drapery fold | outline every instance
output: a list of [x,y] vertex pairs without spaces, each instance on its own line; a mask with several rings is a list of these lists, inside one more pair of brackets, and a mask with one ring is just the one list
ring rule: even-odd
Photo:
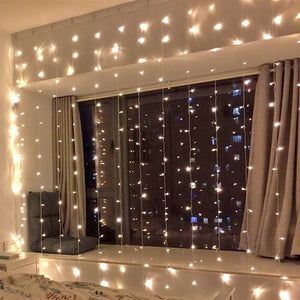
[[299,101],[300,97],[299,78],[299,59],[293,59],[271,65],[263,65],[260,69],[255,98],[249,168],[247,187],[246,203],[240,241],[241,249],[253,251],[256,255],[268,257],[282,258],[300,254],[300,172],[300,132]]
[[59,191],[61,225],[63,234],[70,235],[75,237],[80,236],[85,236],[86,218],[86,200],[85,183],[84,166],[83,147],[81,125],[78,105],[74,96],[67,96],[53,99],[52,113],[53,117],[53,149],[54,179],[55,189]]

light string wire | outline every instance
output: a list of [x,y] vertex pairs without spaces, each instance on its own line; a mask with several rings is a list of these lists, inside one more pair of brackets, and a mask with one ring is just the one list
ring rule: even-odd
[[[140,247],[141,251],[141,255],[142,263],[144,266],[149,265],[144,263],[144,235],[143,237],[144,231],[144,216],[143,218],[144,210],[144,198],[147,198],[147,194],[143,192],[143,168],[141,168],[145,165],[143,163],[142,148],[142,132],[141,125],[142,127],[141,118],[141,93],[141,89],[139,86],[137,89],[137,93],[138,125],[137,123],[138,131],[138,161],[139,165],[138,169],[139,175],[139,181],[138,181],[140,197],[140,225],[141,245]],[[136,50],[137,60],[139,60],[140,49],[139,48],[138,41],[136,45]],[[146,34],[147,30],[143,30],[140,25],[140,30],[142,34]],[[140,83],[140,78],[137,74],[137,81],[139,85]],[[139,33],[137,28],[136,36],[137,42],[138,40],[138,35]]]
[[[102,115],[101,102],[95,98],[94,103],[94,137],[91,139],[94,144],[94,151],[95,151],[93,159],[94,159],[95,174],[95,190],[97,205],[94,211],[97,215],[97,250],[98,260],[101,253],[102,255],[101,248],[101,231],[100,208],[101,206],[99,202],[100,200],[99,189],[101,186],[101,174],[99,174],[100,170],[99,170],[101,150],[100,141],[99,135],[103,135],[100,129],[98,132],[98,125],[101,125],[103,122],[103,120],[99,113]],[[94,48],[94,52],[96,59],[96,65],[94,68],[95,71],[99,71],[99,66],[100,66],[99,62],[100,56],[99,50],[95,49],[97,45],[95,39],[98,34],[98,39],[102,37],[100,32],[95,34],[93,41]],[[95,19],[95,14],[94,17]]]
[[[217,80],[217,76],[215,76],[214,83],[214,97],[213,95],[214,106],[212,110],[213,114],[213,120],[215,131],[215,150],[214,148],[215,156],[215,163],[216,161],[215,170],[215,185],[217,212],[217,244],[216,252],[218,256],[217,259],[218,262],[222,262],[221,245],[221,229],[220,218],[221,214],[220,207],[221,209],[220,200],[220,192],[222,191],[220,179],[220,175],[219,156],[219,131],[220,127],[218,125],[218,105],[217,107],[218,101]],[[216,26],[213,29],[213,49],[216,49],[217,45],[216,38]],[[215,19],[217,22],[217,8],[215,8]],[[214,73],[216,72],[215,66],[211,71]]]
[[[77,236],[77,255],[80,256],[80,231],[82,228],[82,226],[79,221],[79,201],[78,196],[77,169],[78,165],[77,164],[77,159],[76,159],[74,160],[73,161],[73,168],[74,172],[73,177],[73,187],[74,189],[72,194],[73,196],[73,206],[73,210],[76,210]],[[70,100],[71,102],[72,116],[71,121],[72,119],[72,128],[73,126],[72,134],[71,145],[74,152],[76,155],[76,126],[77,126],[76,122],[78,122],[77,117],[77,102],[75,98],[75,95],[72,95]],[[71,47],[72,52],[71,55],[71,65],[74,73],[75,68],[74,67],[74,59],[76,59],[73,54],[74,52],[74,43],[77,43],[77,40],[72,40]],[[74,29],[74,19],[72,19],[71,21],[71,25]],[[76,88],[75,89],[75,85],[72,89],[73,92],[75,92]],[[73,76],[73,73],[69,75]]]
[[[100,208],[99,197],[99,188],[101,185],[100,179],[101,177],[99,174],[99,164],[101,152],[101,149],[99,144],[99,140],[98,136],[101,135],[101,129],[98,133],[98,125],[102,124],[103,120],[102,119],[98,114],[98,113],[102,112],[100,108],[101,107],[101,103],[96,100],[95,98],[94,102],[95,116],[94,115],[95,136],[92,140],[93,143],[94,141],[95,149],[95,154],[93,158],[94,159],[95,173],[96,178],[95,187],[95,191],[97,199],[97,205],[95,209],[95,211],[97,214],[97,235],[98,239],[97,243],[98,257],[101,253],[100,249],[101,239],[100,211],[99,206]],[[97,150],[98,147],[98,152]]]
[[[162,143],[162,154],[163,160],[162,158],[163,173],[161,174],[163,181],[163,199],[164,207],[163,205],[164,213],[164,237],[165,257],[165,261],[168,266],[168,256],[169,252],[168,243],[168,205],[167,200],[168,202],[167,182],[166,178],[167,174],[167,162],[168,160],[166,155],[167,151],[166,146],[166,107],[166,101],[168,101],[168,97],[165,97],[165,90],[166,89],[162,88],[161,93],[161,109],[162,135],[161,139]],[[162,61],[160,63],[161,71],[161,75],[164,80],[165,76],[165,48],[163,43],[161,43],[161,57]],[[165,16],[161,21],[160,28],[161,32],[161,39],[165,34],[165,25],[167,26],[169,23],[169,16]]]
[[141,212],[140,213],[140,220],[141,240],[142,258],[142,262],[144,262],[144,255],[143,251],[144,247],[143,226],[143,217],[144,211],[143,204],[144,192],[143,194],[142,168],[143,164],[142,155],[142,141],[141,122],[141,111],[140,104],[141,106],[140,97],[140,91],[138,90],[137,100],[138,106],[138,140],[139,148],[138,146],[139,166],[139,180],[138,185],[139,183],[140,201],[140,208]]
[[[38,176],[39,180],[38,179],[39,185],[39,193],[40,215],[40,233],[41,237],[40,244],[40,251],[42,255],[44,249],[43,242],[43,237],[44,239],[45,235],[43,232],[43,225],[44,221],[43,216],[43,209],[44,205],[43,200],[43,192],[44,186],[42,185],[41,172],[41,146],[40,142],[41,134],[41,130],[40,109],[40,96],[41,92],[40,87],[40,80],[38,80],[36,99],[36,103],[35,110],[36,108],[37,129],[37,136],[35,140],[37,144],[37,170],[36,175]],[[39,71],[39,61],[42,61],[43,53],[42,48],[38,48],[33,49],[35,50],[35,62],[36,74],[38,74],[42,75],[41,71]],[[31,32],[34,36],[34,40],[36,40],[36,36],[34,31]]]
[[121,121],[123,114],[123,110],[121,109],[122,93],[120,93],[120,75],[119,77],[120,65],[119,61],[120,59],[120,51],[121,49],[119,44],[120,32],[118,29],[116,32],[116,38],[118,45],[118,50],[116,60],[117,58],[117,116],[117,149],[116,147],[117,153],[117,160],[118,182],[118,196],[117,203],[119,207],[119,211],[120,217],[118,217],[116,221],[120,224],[120,229],[119,227],[120,232],[118,236],[120,240],[120,246],[121,250],[122,260],[123,262],[124,254],[124,243],[123,220],[123,192],[122,175],[123,171],[122,162],[122,134],[124,130],[122,127],[122,121]]
[[[279,243],[282,242],[278,236],[278,229],[280,220],[280,216],[281,198],[279,187],[279,176],[278,169],[279,165],[280,155],[283,149],[283,147],[279,144],[280,140],[281,132],[281,126],[280,122],[281,112],[282,107],[275,107],[278,114],[278,120],[275,119],[274,125],[276,132],[276,145],[277,143],[275,154],[275,158],[273,167],[273,171],[275,171],[275,179],[276,189],[275,193],[276,201],[276,220],[277,226],[276,228],[275,239],[279,238]],[[278,93],[277,80],[277,67],[281,65],[281,62],[275,62],[275,55],[273,52],[273,62],[274,60],[273,67],[273,73],[274,79],[273,77],[274,86],[273,90],[274,100],[274,105],[276,106],[276,102],[279,102],[277,98]],[[277,35],[278,27],[281,23],[281,19],[278,24],[275,20],[279,15],[280,19],[282,17],[278,14],[278,10],[276,2],[272,1],[271,5],[271,9],[274,17],[272,23],[272,29]],[[283,278],[286,276],[282,276],[281,253],[275,254],[275,261],[277,261],[278,268],[278,272],[281,278]],[[276,239],[275,250],[278,246],[278,242]],[[276,118],[276,114],[274,114],[274,118]],[[279,251],[280,253],[280,244],[279,246]],[[280,104],[282,105],[281,100]]]
[[[249,166],[248,158],[249,160],[248,154],[247,125],[247,117],[246,110],[247,106],[246,97],[246,78],[245,74],[246,70],[245,70],[247,62],[246,59],[246,55],[244,45],[240,46],[243,47],[241,52],[242,58],[242,73],[243,71],[242,80],[242,95],[243,123],[242,127],[243,135],[243,145],[244,167],[244,179],[245,187],[241,189],[244,191],[245,199],[246,223],[246,236],[247,248],[246,252],[249,254],[251,253],[250,245],[249,226],[249,218],[250,214],[249,209],[249,205],[247,199],[248,180],[249,172],[253,168]],[[245,19],[244,6],[242,2],[239,2],[239,7],[241,19],[240,29],[241,41],[242,44],[247,41],[244,41],[245,37],[245,32],[248,26],[244,26],[242,25]],[[250,265],[249,255],[246,256],[248,272],[248,278],[249,294],[251,295],[252,278],[251,274],[252,268]],[[244,234],[244,231],[241,233]],[[247,22],[244,23],[247,24]]]
[[[21,112],[22,105],[22,101],[20,101],[20,94],[14,94],[14,97],[16,97],[16,103],[14,100],[13,102],[11,110],[14,120],[14,124],[17,130],[15,139],[12,142],[12,147],[17,147],[17,152],[18,162],[14,162],[14,174],[16,174],[16,166],[18,163],[19,171],[17,182],[18,185],[17,192],[13,192],[15,201],[15,204],[17,204],[19,199],[21,204],[20,211],[20,215],[18,215],[16,209],[16,216],[17,224],[16,228],[20,226],[19,231],[17,238],[20,243],[20,250],[23,250],[24,238],[26,231],[24,224],[24,221],[26,221],[25,213],[26,205],[26,196],[24,192],[23,180],[22,180],[24,173],[24,158],[23,154],[24,144],[24,139],[22,136],[23,132],[22,128],[25,127],[24,120],[23,121],[24,112]],[[14,40],[14,48],[18,48],[17,45],[17,37]],[[22,76],[22,81],[24,77],[24,68],[21,68]],[[16,61],[16,53],[14,53],[14,65]]]
[[[59,81],[58,79],[58,74],[57,57],[55,56],[57,49],[56,44],[50,44],[51,49],[53,47],[52,52],[54,56],[53,58],[53,62],[55,65],[55,93],[52,100],[55,104],[55,110],[56,116],[55,120],[56,140],[56,181],[55,190],[58,195],[58,205],[59,221],[58,219],[59,227],[59,246],[58,253],[61,254],[62,246],[63,229],[62,226],[62,208],[61,189],[60,185],[61,173],[61,152],[62,154],[61,147],[61,136],[62,118],[61,107],[60,102],[57,96],[58,90],[58,85]],[[51,42],[53,43],[53,26],[51,26]]]
[[[94,136],[92,139],[92,143],[94,143],[94,156],[93,156],[95,172],[93,175],[95,176],[95,187],[96,201],[97,205],[93,212],[97,214],[97,255],[100,260],[100,254],[102,254],[101,249],[101,230],[100,209],[99,189],[101,186],[101,174],[99,174],[100,157],[101,153],[100,138],[97,137],[103,133],[100,129],[98,132],[98,123],[100,126],[103,122],[103,120],[99,113],[102,115],[101,103],[96,97],[94,100]],[[101,39],[101,32],[99,32],[94,34],[93,44],[96,64],[93,71],[100,71],[100,57],[101,55],[100,50],[97,50],[98,43],[96,43],[96,39]],[[93,14],[93,20],[97,20],[95,14]],[[94,87],[97,88],[97,82]],[[99,271],[100,272],[100,268]]]
[[[196,248],[194,244],[194,235],[193,214],[194,205],[193,200],[193,174],[192,176],[193,168],[193,162],[192,164],[193,156],[192,140],[191,123],[191,119],[193,111],[192,98],[190,84],[188,83],[187,88],[187,98],[186,105],[187,103],[188,129],[188,169],[189,179],[188,186],[190,205],[189,209],[190,211],[190,218],[189,222],[191,223],[191,245],[192,261],[190,265],[190,267],[192,267],[194,263],[194,249]],[[191,51],[190,31],[187,34],[187,43],[189,51]],[[190,79],[190,70],[186,70],[187,77],[189,83]],[[190,66],[189,63],[189,59],[187,65]],[[190,23],[187,19],[187,24]]]

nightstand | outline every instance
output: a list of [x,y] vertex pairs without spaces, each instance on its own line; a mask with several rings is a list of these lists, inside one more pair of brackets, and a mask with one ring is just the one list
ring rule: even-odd
[[24,254],[22,253],[18,259],[14,259],[10,260],[0,259],[0,270],[5,271],[8,275],[20,273],[37,274],[38,274],[38,262],[36,257],[32,255]]

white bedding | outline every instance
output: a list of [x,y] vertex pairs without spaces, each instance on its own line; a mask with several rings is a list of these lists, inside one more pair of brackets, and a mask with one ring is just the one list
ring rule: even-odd
[[[0,279],[0,300],[17,300],[30,299],[39,300],[43,299],[62,300],[96,300],[103,299],[108,300],[109,299],[123,300],[175,300],[175,298],[162,297],[153,295],[154,296],[146,296],[139,294],[120,290],[116,290],[89,283],[75,282],[67,282],[61,283],[53,281],[41,275],[21,274],[16,274]],[[176,300],[181,300],[177,298]]]

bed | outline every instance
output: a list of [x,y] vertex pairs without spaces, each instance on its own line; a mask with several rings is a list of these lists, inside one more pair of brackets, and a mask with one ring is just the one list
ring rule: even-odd
[[110,300],[110,299],[123,300],[184,300],[181,298],[172,298],[153,295],[144,295],[127,291],[113,289],[90,283],[78,282],[57,282],[49,279],[42,275],[22,274],[8,275],[4,272],[0,271],[0,300],[18,300],[29,299],[40,300],[44,299],[63,300],[96,300],[101,299]]

